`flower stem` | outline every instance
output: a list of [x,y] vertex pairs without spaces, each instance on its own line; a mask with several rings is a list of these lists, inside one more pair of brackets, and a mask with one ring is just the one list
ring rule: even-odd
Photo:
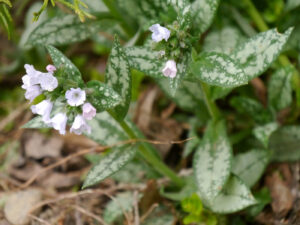
[[[152,151],[145,143],[141,143],[139,147],[139,152],[144,159],[150,164],[152,165],[154,169],[158,171],[161,174],[169,178],[173,183],[179,187],[183,187],[185,183],[183,179],[182,179],[174,172],[167,166],[165,164],[160,158],[155,155]],[[114,117],[119,123],[120,125],[130,138],[135,139],[139,139],[131,128],[124,120],[120,121],[116,119],[113,113],[110,113],[112,117]]]
[[210,93],[209,86],[206,84],[202,82],[200,82],[201,88],[203,92],[205,103],[211,116],[214,121],[215,119],[215,121],[219,119],[221,115],[219,110],[217,106],[214,101],[212,101],[210,97]]

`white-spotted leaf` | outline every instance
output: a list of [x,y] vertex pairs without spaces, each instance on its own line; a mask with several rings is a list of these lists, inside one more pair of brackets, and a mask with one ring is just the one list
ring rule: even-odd
[[266,148],[268,147],[269,139],[272,133],[277,130],[279,126],[276,122],[271,122],[273,123],[270,123],[254,128],[253,133],[254,135],[264,146]]
[[286,66],[288,67],[283,67],[278,70],[274,73],[272,75],[269,82],[268,87],[268,101],[269,105],[276,109],[278,111],[287,107],[292,103],[292,79],[293,73],[295,69],[290,66]]
[[248,80],[246,75],[238,62],[234,61],[233,59],[226,55],[221,53],[209,52],[205,52],[200,54],[196,61],[191,63],[191,71],[196,79],[200,80],[211,85],[225,87],[234,87],[246,84]]
[[244,183],[244,182],[237,177],[233,175],[232,175],[224,187],[221,193],[210,203],[209,207],[213,212],[222,214],[233,213],[241,210],[252,205],[256,204],[256,201],[249,189]]
[[116,91],[120,95],[122,100],[120,104],[116,106],[114,110],[117,117],[120,120],[124,119],[128,111],[131,99],[131,89],[132,83],[131,78],[131,74],[129,66],[126,55],[123,49],[120,45],[119,40],[116,38],[110,55],[106,69],[106,83]]
[[103,157],[88,173],[83,185],[83,188],[85,188],[93,185],[98,183],[104,179],[110,176],[121,169],[124,166],[135,156],[137,150],[136,145],[125,145],[125,146],[113,148],[106,154]]
[[50,126],[46,125],[43,121],[43,120],[41,116],[36,116],[36,117],[32,119],[21,127],[24,128],[37,129],[46,128],[50,128]]
[[202,200],[208,202],[215,198],[220,192],[224,186],[230,174],[231,169],[232,155],[232,150],[228,138],[227,139],[225,124],[222,122],[210,122],[206,130],[205,135],[198,148],[197,148],[193,163],[194,172],[199,193]]
[[52,45],[59,46],[73,43],[85,40],[89,38],[94,34],[101,30],[101,27],[106,26],[112,22],[108,20],[101,21],[97,20],[88,20],[84,23],[80,21],[77,15],[62,15],[64,16],[54,17],[47,20],[42,23],[33,30],[29,36],[26,44],[27,46],[42,45]]
[[294,28],[290,28],[282,34],[275,29],[270,30],[258,34],[248,40],[244,42],[236,48],[232,55],[232,58],[240,62],[244,71],[248,77],[248,80],[250,80],[257,76],[261,75],[272,63],[278,56],[283,48],[289,37],[293,29]]
[[260,149],[253,149],[249,151],[244,153],[237,154],[233,159],[232,172],[240,178],[248,187],[252,187],[259,179],[263,173],[269,161],[270,157],[270,152],[266,150]]
[[78,84],[82,84],[83,83],[81,74],[77,67],[63,54],[57,49],[55,47],[51,46],[47,46],[47,49],[56,68],[61,68],[64,74],[64,78],[67,80],[69,80]]
[[118,93],[117,93],[110,87],[106,84],[95,80],[87,82],[87,94],[88,92],[87,98],[90,103],[97,109],[97,112],[100,112],[106,110],[106,109],[110,109],[116,106],[121,102],[121,98]]
[[197,30],[197,34],[201,34],[208,29],[211,24],[213,21],[216,12],[220,1],[218,0],[195,0],[192,5],[191,7],[192,13],[192,17],[194,21],[194,26]]

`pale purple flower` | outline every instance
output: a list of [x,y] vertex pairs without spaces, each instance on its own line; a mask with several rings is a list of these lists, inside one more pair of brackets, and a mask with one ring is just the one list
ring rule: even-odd
[[26,89],[34,85],[39,84],[39,76],[41,72],[38,71],[34,69],[35,68],[31,65],[25,64],[24,67],[26,71],[26,73],[22,78],[23,83],[22,88],[25,89]]
[[72,132],[78,135],[80,135],[84,132],[88,133],[89,135],[91,132],[91,128],[87,123],[85,119],[81,115],[77,115],[75,118],[75,119],[71,128],[70,127],[70,132]]
[[64,113],[60,113],[56,114],[52,119],[51,117],[51,125],[52,125],[54,129],[58,130],[60,134],[65,135],[66,131],[67,117],[68,116]]
[[70,90],[66,91],[65,98],[66,96],[67,101],[70,106],[77,106],[81,105],[85,102],[86,98],[86,94],[84,90],[82,90],[79,88],[71,88]]
[[96,109],[89,103],[85,103],[82,107],[83,114],[82,114],[85,119],[89,120],[93,119],[94,116],[95,118],[96,113]]
[[168,60],[166,63],[166,64],[162,71],[164,75],[164,76],[172,78],[176,77],[177,70],[176,66],[176,62],[173,60]]
[[152,36],[151,36],[153,41],[155,42],[159,42],[163,40],[168,41],[171,32],[166,28],[162,26],[159,24],[155,24],[153,25],[148,29],[152,32]]
[[54,65],[48,64],[50,65],[47,65],[46,70],[50,73],[54,73],[52,72],[56,71],[56,67]]
[[53,103],[49,100],[43,100],[43,101],[35,105],[31,106],[31,109],[34,114],[37,114],[42,116],[43,121],[47,124],[51,123],[50,122],[50,114],[53,107]]
[[39,77],[39,82],[41,86],[42,89],[48,91],[53,91],[56,87],[57,89],[58,83],[58,81],[56,77],[51,74],[53,73],[41,73],[41,75]]
[[30,100],[31,103],[35,98],[41,94],[42,94],[42,90],[41,90],[40,86],[36,85],[31,85],[33,86],[30,86],[26,88],[25,97],[26,99]]

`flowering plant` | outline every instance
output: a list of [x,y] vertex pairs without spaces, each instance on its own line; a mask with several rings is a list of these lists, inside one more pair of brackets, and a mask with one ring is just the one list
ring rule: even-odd
[[[111,148],[90,171],[84,180],[83,189],[98,183],[117,172],[133,159],[145,160],[161,176],[166,176],[177,190],[184,190],[183,197],[178,197],[180,201],[186,198],[199,198],[207,211],[219,214],[233,213],[251,206],[262,204],[252,193],[251,189],[260,178],[269,162],[279,159],[276,154],[283,154],[280,148],[285,141],[275,145],[272,136],[286,131],[295,132],[300,128],[291,127],[279,122],[277,118],[282,110],[290,107],[291,113],[290,120],[294,121],[298,116],[300,102],[299,73],[284,53],[295,31],[292,25],[283,24],[279,30],[269,28],[250,0],[243,0],[243,5],[260,33],[256,33],[247,21],[234,7],[216,0],[175,0],[153,1],[143,0],[113,1],[103,0],[106,11],[97,11],[97,4],[89,2],[91,11],[87,14],[90,18],[83,22],[74,15],[60,15],[42,20],[22,41],[22,48],[27,49],[43,46],[48,50],[53,64],[46,67],[47,72],[40,72],[31,65],[25,65],[26,74],[22,79],[26,97],[32,104],[31,109],[33,113],[39,115],[26,124],[24,128],[53,128],[63,135],[66,134],[68,125],[70,132],[85,135],[102,145],[111,146],[130,139],[145,139],[141,132],[131,121],[127,115],[132,99],[132,91],[136,73],[133,71],[138,71],[152,78],[169,98],[180,108],[192,115],[188,137],[193,139],[186,143],[183,155],[184,159],[193,154],[193,175],[183,179],[163,162],[151,144],[143,142],[134,142]],[[105,72],[105,82],[94,80],[85,83],[80,71],[58,48],[65,45],[89,39],[96,39],[99,31],[110,34],[114,38],[105,42],[111,49]],[[250,84],[261,81],[258,77],[262,75],[267,76],[271,70],[272,74],[268,83],[268,97],[260,102],[255,98]],[[208,217],[200,217],[201,212],[194,216],[188,208],[192,222],[208,222]],[[218,106],[228,100],[229,109],[220,110]],[[240,125],[245,118],[250,118],[244,127]],[[228,21],[222,18],[233,12]],[[203,134],[199,132],[199,128],[205,128]],[[296,99],[293,103],[293,92]]]

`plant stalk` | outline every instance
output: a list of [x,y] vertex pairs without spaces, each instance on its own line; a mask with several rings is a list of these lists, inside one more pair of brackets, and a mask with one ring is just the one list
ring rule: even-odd
[[[155,170],[159,172],[161,174],[169,178],[173,183],[179,187],[183,187],[185,183],[183,179],[182,179],[174,172],[167,166],[166,166],[164,162],[154,154],[152,152],[145,143],[141,143],[139,147],[139,151],[142,156],[147,162],[153,166]],[[138,139],[134,132],[130,127],[124,120],[120,121],[117,120],[114,115],[110,111],[111,116],[115,118],[123,129],[128,135],[130,138],[134,139]]]
[[211,116],[213,120],[217,121],[220,117],[221,115],[219,110],[215,102],[210,99],[210,93],[209,86],[203,82],[200,82],[201,88],[203,92],[204,96],[205,103]]

